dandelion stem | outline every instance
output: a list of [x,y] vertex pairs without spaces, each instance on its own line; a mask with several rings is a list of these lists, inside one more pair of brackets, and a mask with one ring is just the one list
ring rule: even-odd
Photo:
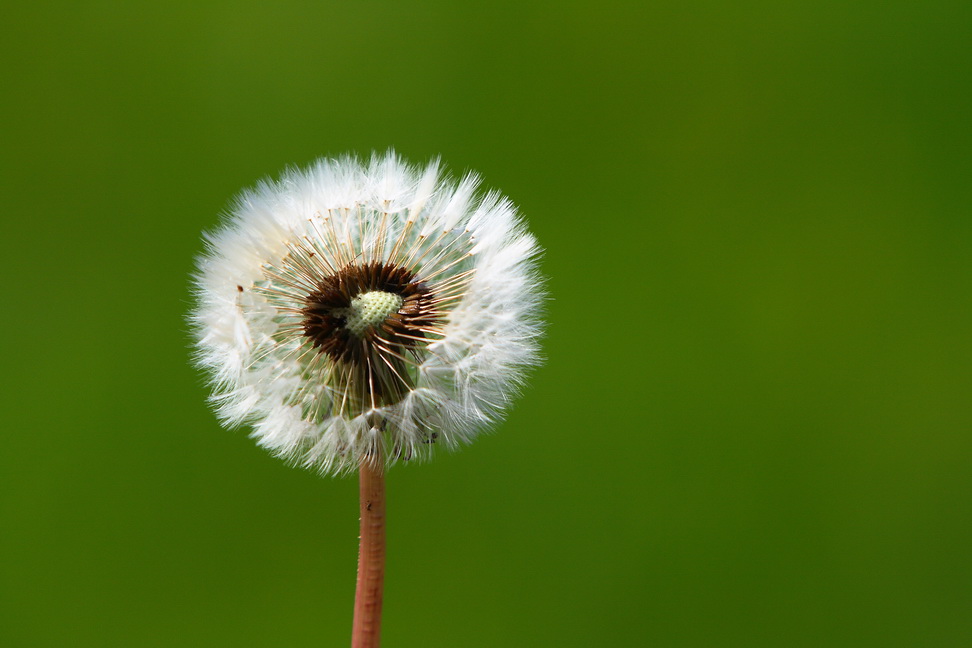
[[380,628],[384,573],[385,551],[385,493],[382,466],[378,457],[372,455],[362,462],[359,470],[360,484],[360,533],[359,556],[352,639],[352,648],[378,648],[380,640]]

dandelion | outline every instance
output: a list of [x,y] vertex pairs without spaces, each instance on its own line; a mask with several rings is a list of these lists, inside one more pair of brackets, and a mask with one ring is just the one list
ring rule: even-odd
[[496,192],[480,193],[477,176],[469,174],[457,182],[444,178],[436,161],[422,168],[407,165],[392,152],[363,163],[353,157],[319,161],[307,170],[290,170],[277,182],[264,182],[239,197],[227,222],[209,236],[194,279],[198,303],[191,316],[197,339],[197,363],[210,374],[216,415],[227,425],[249,424],[257,443],[290,462],[327,474],[360,471],[362,504],[362,538],[355,616],[355,645],[377,645],[384,546],[384,468],[399,460],[425,458],[435,444],[453,447],[470,440],[501,417],[521,383],[525,370],[536,363],[542,291],[535,264],[540,250],[508,200]]

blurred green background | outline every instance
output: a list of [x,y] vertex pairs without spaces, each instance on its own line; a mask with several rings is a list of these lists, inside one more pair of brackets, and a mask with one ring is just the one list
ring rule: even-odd
[[397,465],[389,475],[389,558],[383,635],[387,646],[972,646],[972,168],[972,6],[967,2],[618,3],[327,2],[7,3],[3,9],[0,175],[4,210],[2,448],[0,452],[0,646],[341,646],[349,643],[357,545],[357,484],[290,468],[257,448],[244,431],[223,431],[207,407],[203,378],[188,363],[189,276],[201,239],[240,188],[319,156],[394,148],[416,162],[441,154],[455,174],[473,168],[517,202],[543,245],[551,295],[545,364],[498,432],[425,465]]

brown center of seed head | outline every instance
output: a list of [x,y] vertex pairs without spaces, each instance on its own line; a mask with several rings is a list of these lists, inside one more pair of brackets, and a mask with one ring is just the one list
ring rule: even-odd
[[366,384],[371,395],[384,403],[393,402],[412,386],[409,365],[414,365],[419,351],[427,345],[426,331],[438,324],[440,314],[434,306],[435,294],[409,270],[395,265],[375,262],[358,265],[349,265],[319,281],[316,290],[306,297],[302,315],[303,332],[320,352],[326,353],[335,361],[349,367]]

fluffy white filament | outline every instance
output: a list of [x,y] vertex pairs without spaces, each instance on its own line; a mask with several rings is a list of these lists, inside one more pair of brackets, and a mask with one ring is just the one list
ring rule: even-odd
[[[249,424],[258,443],[287,460],[330,474],[351,470],[378,451],[387,462],[426,456],[434,441],[449,446],[468,441],[503,414],[529,366],[536,363],[543,291],[535,268],[539,249],[509,201],[496,192],[478,194],[479,178],[470,174],[457,183],[442,178],[437,161],[416,169],[390,152],[364,163],[352,157],[321,160],[306,170],[289,170],[276,182],[266,181],[240,195],[227,221],[206,237],[207,250],[199,259],[195,282],[197,304],[191,316],[197,344],[197,363],[209,373],[213,388],[212,400],[219,418],[228,425]],[[436,290],[439,321],[397,366],[408,388],[389,403],[359,400],[357,408],[348,406],[348,373],[342,363],[316,348],[302,328],[300,310],[314,281],[350,265],[367,262],[395,264]]]

